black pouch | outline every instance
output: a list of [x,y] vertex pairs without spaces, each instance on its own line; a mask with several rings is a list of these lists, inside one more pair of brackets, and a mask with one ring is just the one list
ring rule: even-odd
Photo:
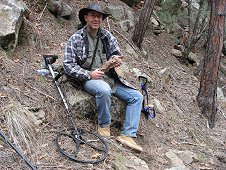
[[[83,90],[83,87],[81,81],[76,78],[73,77],[65,73],[64,68],[61,66],[56,69],[56,70],[59,74],[57,75],[55,79],[57,79],[57,80],[62,76],[64,75],[65,77],[61,82],[62,83],[67,83],[69,82],[75,89],[79,90]],[[66,81],[65,79],[66,78]]]
[[83,90],[82,82],[76,78],[73,77],[65,73],[66,77],[67,77],[67,81],[70,82],[73,87],[78,90]]

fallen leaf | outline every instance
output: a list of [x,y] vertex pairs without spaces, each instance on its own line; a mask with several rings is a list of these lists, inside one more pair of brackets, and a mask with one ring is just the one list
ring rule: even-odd
[[48,146],[48,143],[41,145],[41,148],[44,148]]
[[16,63],[20,61],[20,59],[15,59],[14,62]]
[[95,159],[100,158],[101,154],[100,153],[96,153],[90,157],[93,159]]
[[3,93],[0,92],[0,97],[3,98],[7,97],[7,94]]
[[45,155],[41,155],[39,158],[40,161],[42,159],[47,156]]

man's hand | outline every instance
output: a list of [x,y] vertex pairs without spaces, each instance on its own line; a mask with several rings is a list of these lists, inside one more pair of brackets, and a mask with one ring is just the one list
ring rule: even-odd
[[100,69],[97,69],[91,72],[91,79],[101,79],[104,75],[105,73],[104,72],[99,70]]
[[125,58],[125,56],[121,56],[117,55],[113,58],[117,61],[114,65],[114,67],[119,67],[122,63]]
[[114,56],[104,63],[100,69],[100,71],[102,71],[106,73],[107,72],[112,68],[114,68],[119,67],[122,63],[122,62],[125,57],[126,56],[120,56],[116,55]]

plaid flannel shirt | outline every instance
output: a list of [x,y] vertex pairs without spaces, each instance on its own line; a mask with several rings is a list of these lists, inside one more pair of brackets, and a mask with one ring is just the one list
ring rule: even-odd
[[[84,27],[73,34],[68,41],[65,47],[64,56],[64,60],[63,64],[65,72],[72,77],[79,79],[81,81],[87,80],[91,79],[90,72],[90,71],[81,67],[83,63],[85,63],[86,60],[89,54],[89,48],[87,34],[87,27]],[[120,49],[118,45],[117,39],[108,31],[104,29],[100,29],[100,39],[102,40],[104,47],[105,53],[106,51],[107,61],[111,56],[116,55],[120,55]]]

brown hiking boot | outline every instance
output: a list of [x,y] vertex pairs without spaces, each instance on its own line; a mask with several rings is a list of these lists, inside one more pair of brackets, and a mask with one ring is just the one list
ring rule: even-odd
[[98,127],[98,131],[101,136],[106,137],[110,137],[110,126],[106,127],[103,127],[103,128],[99,126]]
[[143,152],[143,148],[136,143],[133,139],[132,137],[124,136],[118,136],[116,139],[116,140],[124,145],[129,147],[133,149],[134,150],[141,152]]

